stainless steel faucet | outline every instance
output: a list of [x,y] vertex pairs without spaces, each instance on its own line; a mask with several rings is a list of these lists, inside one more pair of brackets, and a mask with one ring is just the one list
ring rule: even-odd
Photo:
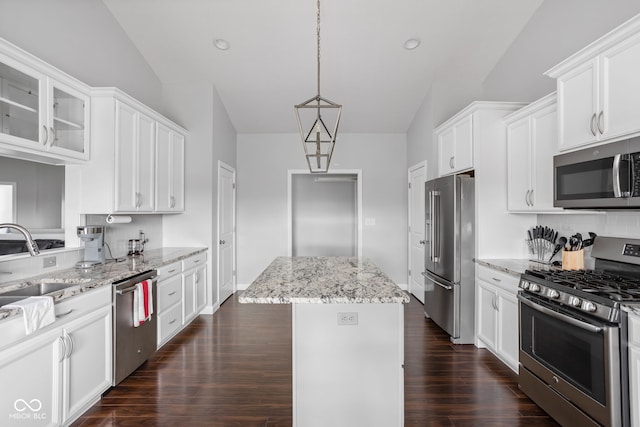
[[17,224],[11,223],[0,223],[0,229],[5,228],[12,228],[18,231],[23,234],[26,240],[26,245],[29,252],[31,256],[35,256],[39,255],[40,251],[35,241],[27,229]]

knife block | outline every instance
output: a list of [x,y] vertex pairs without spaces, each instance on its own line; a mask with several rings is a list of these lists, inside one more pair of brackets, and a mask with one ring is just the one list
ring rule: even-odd
[[562,270],[579,270],[584,269],[584,249],[574,251],[562,251]]

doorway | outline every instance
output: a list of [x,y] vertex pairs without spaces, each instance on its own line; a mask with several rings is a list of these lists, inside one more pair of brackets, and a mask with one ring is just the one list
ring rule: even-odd
[[321,175],[304,172],[289,171],[289,256],[362,256],[361,197],[361,171],[339,171]]
[[408,200],[409,204],[408,209],[408,215],[409,233],[408,240],[409,244],[408,271],[409,292],[424,304],[424,280],[422,273],[425,269],[425,192],[426,170],[426,162],[422,162],[408,169]]
[[219,304],[221,304],[230,296],[235,292],[235,261],[235,181],[236,173],[234,168],[222,162],[218,161],[218,210],[217,214],[218,220],[217,232],[218,238],[217,265],[217,277]]

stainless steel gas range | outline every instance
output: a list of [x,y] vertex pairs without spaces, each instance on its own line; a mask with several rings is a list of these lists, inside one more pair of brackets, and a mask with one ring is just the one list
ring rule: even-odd
[[561,424],[565,426],[629,426],[628,368],[626,314],[621,308],[622,304],[640,301],[640,240],[602,237],[597,237],[591,254],[596,260],[594,270],[528,270],[521,276],[519,293],[520,351],[519,386],[527,395]]

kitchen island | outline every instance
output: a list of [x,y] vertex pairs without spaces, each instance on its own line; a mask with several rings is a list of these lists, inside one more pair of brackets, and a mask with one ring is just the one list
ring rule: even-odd
[[404,303],[409,303],[409,296],[368,259],[355,257],[277,257],[239,297],[240,303],[275,304],[292,304],[293,424],[299,427],[322,426],[352,426],[385,427],[402,426],[404,417]]

